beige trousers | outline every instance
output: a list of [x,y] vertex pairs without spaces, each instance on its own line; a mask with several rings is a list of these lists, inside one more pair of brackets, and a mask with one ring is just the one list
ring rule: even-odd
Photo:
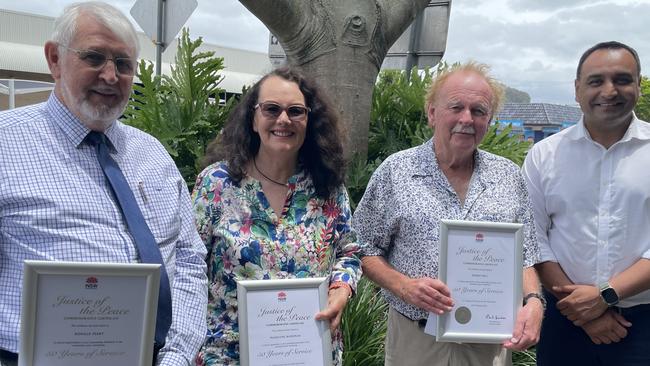
[[385,366],[504,366],[512,364],[511,352],[497,344],[465,344],[446,342],[436,342],[435,337],[424,333],[423,328],[419,326],[418,322],[412,320],[395,311],[391,306],[388,317],[388,326],[385,349]]

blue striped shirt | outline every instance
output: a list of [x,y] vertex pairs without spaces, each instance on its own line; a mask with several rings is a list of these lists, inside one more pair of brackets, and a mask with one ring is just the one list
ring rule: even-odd
[[[46,103],[0,113],[0,348],[14,352],[18,351],[23,260],[36,260],[112,262],[139,262],[137,251],[115,198],[98,162],[95,149],[83,140],[89,131],[53,94]],[[205,247],[196,231],[191,212],[188,190],[173,161],[159,142],[148,134],[116,121],[105,132],[112,146],[111,154],[122,170],[161,251],[172,287],[173,322],[167,338],[167,343],[159,358],[161,365],[190,365],[203,342],[206,332],[207,280],[205,273]]]

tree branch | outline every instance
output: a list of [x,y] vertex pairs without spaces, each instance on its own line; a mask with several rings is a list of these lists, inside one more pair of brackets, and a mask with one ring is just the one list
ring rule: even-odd
[[412,22],[418,14],[425,9],[430,0],[380,0],[381,6],[384,10],[385,28],[384,36],[386,41],[389,46],[393,44]]
[[297,29],[302,28],[301,24],[305,16],[311,11],[308,5],[309,1],[295,0],[277,0],[271,1],[249,0],[238,0],[243,5],[254,15],[275,35],[279,38],[284,38],[291,35]]

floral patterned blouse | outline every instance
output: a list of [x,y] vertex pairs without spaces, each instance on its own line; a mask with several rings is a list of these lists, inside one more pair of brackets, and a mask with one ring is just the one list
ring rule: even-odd
[[[193,194],[194,210],[197,228],[208,250],[207,260],[209,285],[207,323],[208,327],[207,338],[196,360],[197,365],[239,365],[239,335],[238,328],[236,279],[274,279],[319,277],[331,275],[330,282],[342,281],[350,285],[354,291],[361,274],[360,262],[356,254],[359,249],[355,233],[351,230],[349,200],[345,188],[341,187],[327,200],[317,198],[311,178],[302,171],[292,176],[287,183],[289,189],[281,217],[277,217],[262,190],[260,182],[246,175],[239,183],[229,177],[226,163],[220,162],[207,167],[199,176]],[[335,365],[340,365],[342,354],[342,336],[338,330],[333,336],[333,356]]]

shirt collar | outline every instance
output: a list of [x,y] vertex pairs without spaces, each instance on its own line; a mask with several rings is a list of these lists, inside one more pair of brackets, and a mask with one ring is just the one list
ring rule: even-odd
[[[433,138],[415,148],[418,149],[416,156],[418,157],[418,161],[414,170],[413,176],[427,176],[444,175],[439,167],[435,154],[435,146],[433,143]],[[485,152],[478,149],[474,151],[474,168],[473,179],[478,179],[479,182],[484,183],[490,183],[486,180],[488,175],[484,174],[486,166],[485,162],[486,156]]]
[[435,154],[433,142],[433,137],[426,142],[420,146],[416,147],[417,151],[415,155],[418,161],[417,162],[414,169],[413,176],[432,176],[435,172],[439,170],[438,167],[437,159],[435,158]]
[[[642,140],[650,140],[650,130],[642,127],[645,122],[638,119],[635,113],[633,111],[633,118],[626,132],[619,142],[626,142],[633,139]],[[567,132],[567,137],[573,140],[586,139],[590,141],[593,141],[589,133],[584,124],[584,116],[582,116],[574,129]]]
[[[416,148],[419,151],[414,155],[419,158],[414,170],[413,175],[428,176],[433,175],[433,172],[439,171],[438,163],[438,159],[436,159],[436,149],[433,143],[433,138]],[[485,152],[477,149],[474,152],[474,172],[479,172],[483,170],[483,162],[485,159]]]
[[[83,124],[58,98],[53,91],[46,104],[46,109],[56,122],[56,123],[63,133],[74,146],[78,148],[81,146],[90,129]],[[123,126],[119,121],[115,121],[104,133],[115,151],[122,151],[124,147],[125,134]]]
[[641,140],[650,140],[650,130],[647,128],[642,128],[646,126],[647,122],[643,121],[639,119],[633,111],[633,119],[624,136],[620,141],[626,141],[634,139]]

